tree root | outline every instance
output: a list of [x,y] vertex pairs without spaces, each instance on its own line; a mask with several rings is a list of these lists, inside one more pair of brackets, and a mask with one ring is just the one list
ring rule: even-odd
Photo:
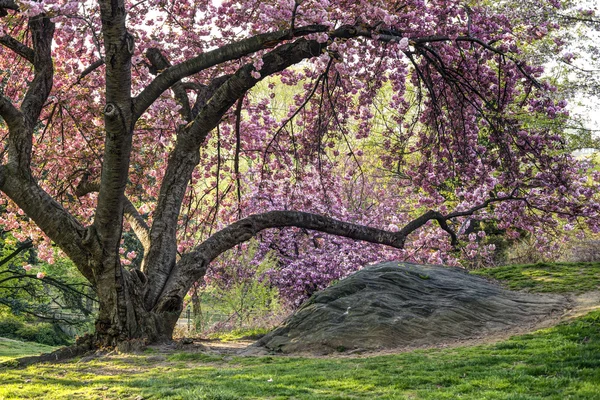
[[75,344],[60,348],[50,353],[46,353],[36,356],[30,356],[18,358],[0,363],[0,367],[21,368],[34,364],[44,362],[58,362],[67,361],[80,356],[85,356],[81,361],[88,361],[91,359],[115,353],[140,353],[147,347],[147,343],[145,339],[134,339],[124,340],[113,346],[106,346],[102,340],[98,340],[97,336],[92,334],[88,334],[77,339]]
[[69,360],[75,357],[84,355],[94,351],[96,348],[94,339],[92,335],[86,335],[77,339],[76,344],[60,348],[50,353],[46,353],[36,356],[29,356],[7,361],[0,363],[0,367],[22,368],[34,364],[42,362],[59,362]]

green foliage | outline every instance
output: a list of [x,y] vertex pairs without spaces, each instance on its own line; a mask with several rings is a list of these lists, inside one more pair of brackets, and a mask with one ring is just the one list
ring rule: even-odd
[[238,329],[242,328],[255,327],[255,323],[265,320],[270,315],[279,313],[281,309],[278,290],[270,283],[267,273],[275,268],[277,260],[270,252],[259,262],[254,261],[258,248],[258,241],[252,239],[248,244],[241,248],[231,250],[223,254],[219,261],[219,270],[217,274],[218,279],[213,280],[203,290],[202,299],[206,306],[204,312],[201,316],[205,318],[210,312],[219,313],[224,316],[223,329],[233,327]]
[[533,292],[552,292],[557,293],[574,292],[578,293],[600,289],[600,263],[536,263],[538,264],[518,265],[513,265],[483,269],[475,271],[473,273],[499,280],[508,288],[514,290],[527,290]]
[[[12,336],[27,340],[42,340],[41,343],[56,344],[64,344],[63,337],[51,331],[60,332],[59,325],[74,335],[83,333],[91,326],[93,304],[95,299],[91,288],[77,270],[71,261],[57,256],[53,265],[43,262],[37,258],[36,250],[30,239],[20,243],[8,232],[0,232],[0,315],[11,313],[17,316],[29,316],[32,322],[41,320],[55,324],[49,331],[41,325],[24,328],[21,335],[17,335],[13,329]],[[50,339],[58,335],[58,342],[54,342]],[[46,333],[42,333],[46,329]]]
[[2,315],[0,318],[0,337],[8,337],[16,333],[19,329],[23,327],[24,324],[22,320],[16,317],[9,315]]
[[15,316],[7,315],[0,317],[0,336],[17,340],[34,342],[51,346],[67,345],[70,342],[68,336],[55,325],[48,323],[27,323],[24,318],[19,318]]

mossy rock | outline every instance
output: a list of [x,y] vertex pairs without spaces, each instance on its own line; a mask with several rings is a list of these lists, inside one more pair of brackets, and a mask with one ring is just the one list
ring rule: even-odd
[[357,350],[372,350],[401,347],[414,347],[438,345],[456,341],[461,341],[509,331],[518,327],[530,326],[553,315],[561,315],[570,305],[564,296],[535,294],[505,290],[487,279],[470,274],[464,270],[450,267],[389,262],[364,268],[326,289],[315,294],[279,327],[258,341],[255,346],[286,353],[307,352],[328,353]]

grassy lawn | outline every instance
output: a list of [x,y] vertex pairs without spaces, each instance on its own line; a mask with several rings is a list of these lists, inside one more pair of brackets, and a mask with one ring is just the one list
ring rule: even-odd
[[2,362],[18,357],[34,355],[50,352],[57,348],[41,344],[30,342],[24,342],[0,337],[0,362]]
[[474,271],[473,273],[499,280],[508,288],[514,290],[526,290],[531,292],[576,293],[598,290],[600,290],[600,263],[543,263],[524,265],[513,265],[483,269]]
[[0,371],[0,399],[226,399],[355,399],[366,398],[375,399],[600,399],[600,312],[594,312],[569,323],[492,345],[435,350],[425,350],[393,355],[358,358],[304,358],[270,357],[226,358],[198,353],[175,353],[165,359],[155,354],[116,356],[84,363],[73,362],[54,365],[39,365],[20,370],[6,369]]
[[[494,344],[456,348],[421,350],[399,354],[352,358],[237,357],[182,352],[165,355],[149,352],[142,355],[117,355],[86,362],[72,362],[60,364],[43,364],[21,369],[0,369],[0,399],[293,399],[541,399],[600,399],[600,311],[595,311],[585,316],[554,327]],[[514,272],[504,267],[477,272],[504,281],[509,287],[548,292],[583,291],[599,289],[600,264],[539,264],[513,267]]]

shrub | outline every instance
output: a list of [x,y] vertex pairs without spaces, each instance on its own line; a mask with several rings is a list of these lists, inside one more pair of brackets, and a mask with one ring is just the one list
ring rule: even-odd
[[568,261],[575,262],[595,262],[600,261],[600,240],[586,240],[577,243],[573,246],[568,257]]
[[30,323],[18,318],[14,316],[4,316],[0,318],[0,336],[18,340],[35,342],[52,346],[65,345],[69,344],[69,339],[67,335],[61,331],[59,327],[49,323]]
[[16,332],[24,326],[24,322],[16,317],[9,315],[3,316],[0,317],[0,337],[6,337],[13,338],[16,334]]
[[[269,272],[276,268],[277,260],[270,252],[262,258],[258,256],[258,243],[255,239],[223,254],[213,268],[206,280],[206,285],[201,289],[200,298],[196,302],[195,309],[196,328],[206,333],[233,329],[264,328],[270,328],[272,316],[281,314],[284,310],[280,301],[278,289],[272,284],[269,278]],[[203,309],[200,312],[200,302],[204,302]]]

